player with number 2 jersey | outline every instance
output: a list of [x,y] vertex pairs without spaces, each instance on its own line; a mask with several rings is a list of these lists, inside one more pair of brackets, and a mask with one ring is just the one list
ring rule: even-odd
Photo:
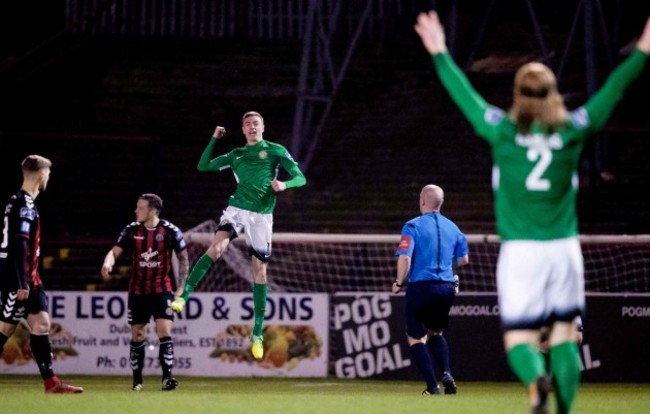
[[555,384],[557,412],[562,414],[570,412],[580,381],[580,363],[576,340],[575,318],[583,313],[585,307],[583,258],[579,241],[576,208],[579,159],[588,136],[602,128],[626,89],[642,71],[650,52],[650,18],[634,51],[611,74],[604,85],[581,107],[571,112],[567,111],[552,71],[545,64],[534,62],[524,64],[515,74],[512,105],[508,112],[488,104],[473,88],[447,52],[443,28],[435,11],[419,14],[415,29],[432,58],[441,82],[479,136],[490,144],[493,161],[493,183],[497,232],[502,240],[497,267],[497,285],[500,313],[509,365],[520,380],[528,388],[531,413],[547,413],[547,395],[551,388],[551,380],[540,351],[540,332],[543,327],[550,327],[549,343],[550,371]]

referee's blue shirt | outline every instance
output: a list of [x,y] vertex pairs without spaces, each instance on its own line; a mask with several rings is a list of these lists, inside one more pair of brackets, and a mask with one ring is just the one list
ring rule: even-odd
[[406,255],[411,257],[411,265],[408,277],[408,282],[413,282],[434,280],[450,282],[454,282],[454,277],[452,263],[456,258],[462,257],[468,254],[468,247],[466,237],[460,230],[458,226],[438,212],[424,214],[407,222],[402,228],[401,239],[395,255]]

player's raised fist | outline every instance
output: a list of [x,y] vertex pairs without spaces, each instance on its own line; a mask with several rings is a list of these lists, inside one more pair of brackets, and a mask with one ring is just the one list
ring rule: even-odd
[[222,138],[225,134],[226,132],[225,128],[221,126],[217,126],[213,134],[213,138],[218,139]]

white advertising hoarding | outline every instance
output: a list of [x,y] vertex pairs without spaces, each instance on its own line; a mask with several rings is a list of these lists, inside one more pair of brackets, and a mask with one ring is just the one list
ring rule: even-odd
[[[172,336],[174,343],[175,360],[173,372],[178,376],[259,376],[326,377],[329,347],[328,294],[269,294],[267,300],[266,319],[264,325],[264,357],[261,361],[254,360],[250,352],[249,336],[253,325],[253,305],[252,294],[240,293],[198,293],[191,296],[182,314],[178,315],[173,325]],[[52,327],[50,334],[55,359],[54,368],[56,373],[71,374],[130,375],[129,348],[131,329],[127,322],[127,294],[120,292],[72,292],[54,291],[49,293]],[[29,334],[22,323],[5,346],[0,362],[0,373],[34,374],[38,372],[29,348]],[[144,375],[158,375],[161,371],[158,360],[158,343],[153,322],[149,323]]]

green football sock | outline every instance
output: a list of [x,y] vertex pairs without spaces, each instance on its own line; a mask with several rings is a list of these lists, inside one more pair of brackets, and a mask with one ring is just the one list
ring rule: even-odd
[[254,322],[253,335],[260,336],[262,335],[262,326],[263,324],[266,306],[267,290],[267,284],[260,284],[254,283],[253,288],[254,314]]
[[205,275],[214,263],[210,257],[206,254],[203,254],[196,263],[192,269],[185,284],[183,292],[181,296],[186,302],[190,295],[194,290],[196,286]]
[[578,348],[574,341],[566,342],[550,347],[549,351],[551,372],[553,375],[555,386],[555,396],[557,404],[557,414],[563,414],[569,413],[576,396],[580,383],[581,372],[580,371],[580,359]]
[[527,386],[533,384],[537,378],[545,373],[544,366],[544,358],[537,348],[530,344],[519,344],[510,349],[507,354],[509,364],[512,370],[522,383]]

